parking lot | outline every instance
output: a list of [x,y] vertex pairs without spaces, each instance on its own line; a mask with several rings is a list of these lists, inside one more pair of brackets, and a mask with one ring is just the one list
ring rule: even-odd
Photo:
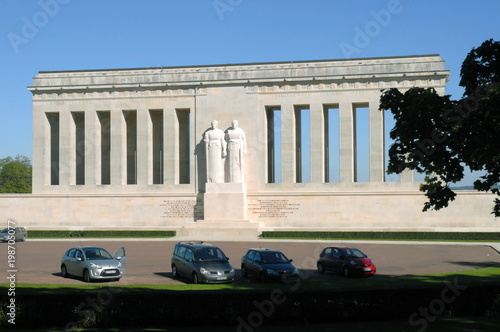
[[[293,260],[293,263],[308,280],[325,280],[342,277],[330,273],[320,274],[316,271],[316,261],[322,249],[328,246],[347,246],[359,248],[373,260],[377,266],[377,278],[387,276],[429,274],[451,272],[500,265],[500,255],[491,246],[479,244],[450,244],[363,242],[321,241],[274,241],[261,240],[253,242],[209,242],[221,248],[230,259],[230,263],[237,271],[236,283],[254,282],[241,277],[239,269],[241,258],[249,248],[271,248],[280,250]],[[114,284],[130,285],[135,284],[175,284],[189,282],[185,280],[176,280],[172,278],[170,263],[173,248],[176,241],[172,239],[124,240],[62,240],[53,241],[28,239],[28,241],[15,243],[16,253],[17,283],[62,284],[82,284],[81,280],[74,278],[63,278],[60,273],[60,259],[67,249],[74,246],[101,246],[112,253],[120,246],[126,247],[127,265],[124,278]],[[7,243],[0,243],[0,270],[7,274]]]

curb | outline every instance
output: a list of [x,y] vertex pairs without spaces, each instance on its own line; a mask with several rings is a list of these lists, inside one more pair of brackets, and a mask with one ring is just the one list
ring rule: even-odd
[[[205,239],[206,241],[219,242],[283,242],[322,243],[327,242],[345,244],[355,243],[378,244],[394,244],[417,245],[451,245],[474,246],[489,246],[500,254],[500,243],[494,242],[460,242],[452,241],[448,242],[430,241],[400,241],[396,240],[392,241],[384,240],[330,240],[320,239],[316,240],[310,239],[261,239],[263,238],[253,239],[226,239],[222,240],[214,239]],[[162,241],[171,242],[176,242],[188,240],[193,240],[180,237],[171,237],[169,238],[67,238],[63,239],[59,238],[55,239],[45,238],[28,239],[29,242],[74,242],[89,241],[93,242],[98,241],[112,242],[141,241],[154,241],[158,242]]]

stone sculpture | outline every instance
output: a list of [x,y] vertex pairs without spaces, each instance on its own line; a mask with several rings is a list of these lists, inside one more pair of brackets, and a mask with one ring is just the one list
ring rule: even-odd
[[224,138],[224,132],[218,128],[218,123],[215,119],[211,123],[211,129],[207,130],[204,134],[204,140],[206,148],[207,182],[214,183],[224,183],[224,159],[226,156],[226,142]]
[[228,154],[227,167],[227,176],[226,178],[228,182],[239,183],[244,182],[244,158],[246,151],[246,138],[245,133],[239,126],[237,120],[232,120],[232,127],[226,131],[226,137]]

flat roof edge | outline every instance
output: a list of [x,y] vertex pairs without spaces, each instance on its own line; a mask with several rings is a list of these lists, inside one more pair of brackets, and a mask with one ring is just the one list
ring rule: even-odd
[[297,64],[304,63],[319,63],[336,61],[340,62],[347,61],[375,60],[384,59],[393,59],[416,58],[433,57],[440,56],[440,54],[427,54],[423,55],[416,55],[396,56],[374,57],[339,59],[302,60],[295,61],[293,60],[287,61],[265,62],[236,63],[222,64],[192,65],[180,66],[170,66],[148,67],[124,68],[98,69],[67,70],[43,71],[39,71],[39,74],[50,73],[67,73],[90,72],[116,71],[135,70],[167,69],[197,68],[208,67],[220,67],[237,66],[260,65],[286,64],[297,63]]

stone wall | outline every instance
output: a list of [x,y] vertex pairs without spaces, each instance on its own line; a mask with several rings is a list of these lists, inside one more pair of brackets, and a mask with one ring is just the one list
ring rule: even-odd
[[[295,193],[268,193],[264,194],[248,193],[248,219],[259,222],[259,230],[368,230],[479,231],[498,231],[498,222],[491,213],[495,195],[466,191],[460,192],[457,198],[448,208],[438,211],[421,212],[425,198],[422,193],[413,191],[401,192],[353,192],[310,193],[306,195]],[[10,195],[2,194],[0,198],[1,217],[6,223],[8,219],[14,219],[20,225],[33,229],[161,229],[178,230],[184,226],[199,222],[203,219],[203,196],[181,194],[175,195],[87,195],[76,196],[53,195]]]

